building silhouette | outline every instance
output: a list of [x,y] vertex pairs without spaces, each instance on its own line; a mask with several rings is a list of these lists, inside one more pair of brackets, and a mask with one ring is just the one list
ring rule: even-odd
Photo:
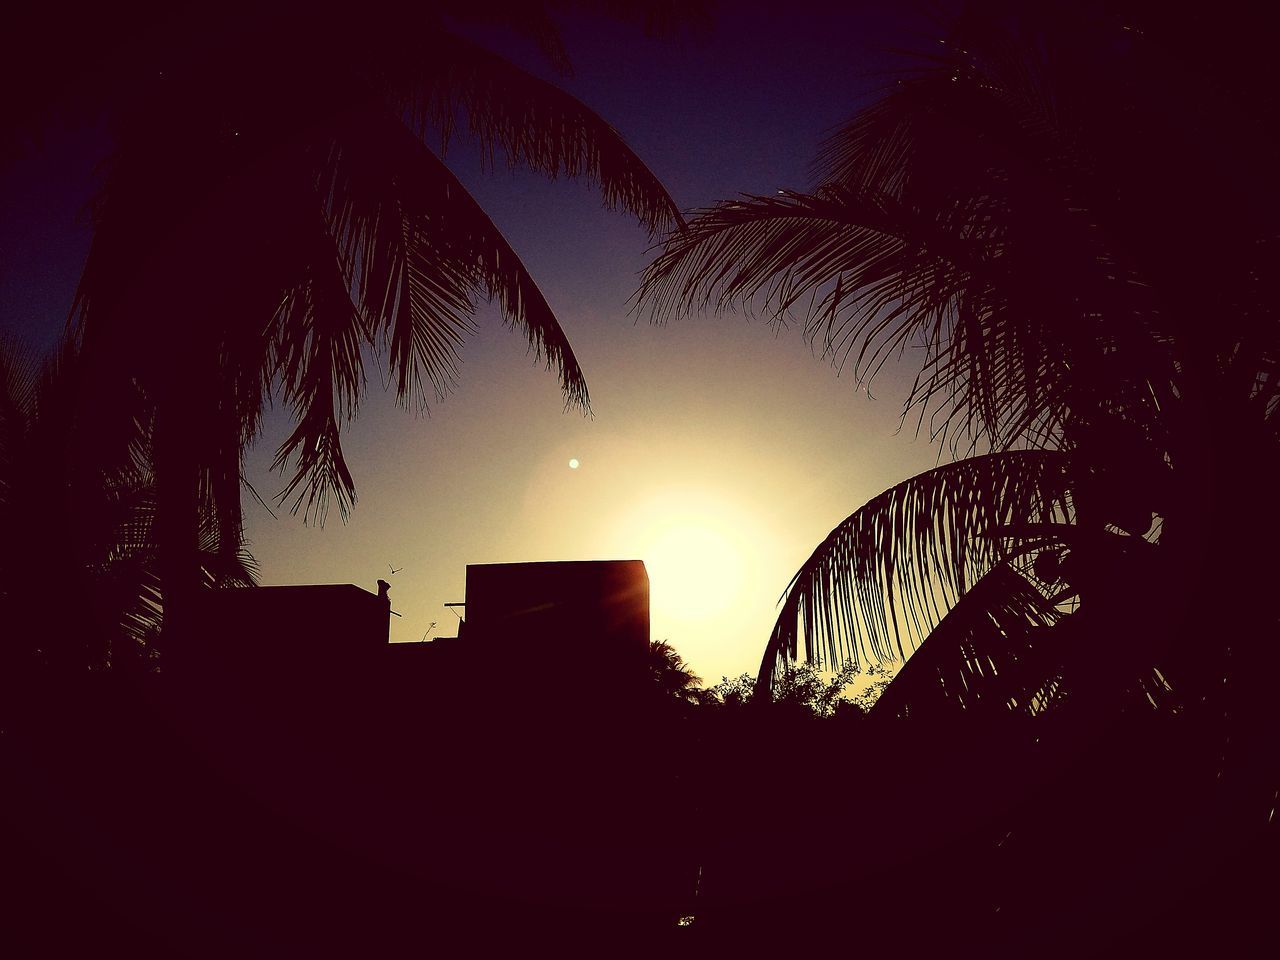
[[623,684],[642,676],[649,639],[649,580],[642,560],[610,560],[479,564],[467,565],[465,601],[454,606],[466,608],[456,637],[390,645],[390,655],[399,663],[421,662],[449,670],[461,659],[480,657],[501,662],[526,685],[535,681],[555,688],[584,683],[591,677],[611,677]]
[[344,666],[370,662],[388,644],[390,603],[386,589],[376,595],[350,583],[316,585],[276,586],[209,591],[199,596],[198,621],[192,640],[173,652],[183,659],[190,659],[192,668],[250,673],[324,665]]
[[649,581],[643,562],[638,560],[581,561],[473,564],[466,566],[466,600],[452,606],[466,608],[456,636],[396,644],[389,641],[390,585],[380,579],[378,595],[351,584],[279,586],[209,591],[201,596],[194,636],[173,650],[175,670],[205,685],[271,686],[279,696],[304,693],[307,686],[379,678],[392,685],[419,684],[422,692],[449,685],[449,677],[484,662],[502,664],[496,682],[510,679],[508,695],[522,691],[561,692],[570,685],[584,690],[593,678],[609,678],[610,696],[624,695],[642,680],[649,637]]

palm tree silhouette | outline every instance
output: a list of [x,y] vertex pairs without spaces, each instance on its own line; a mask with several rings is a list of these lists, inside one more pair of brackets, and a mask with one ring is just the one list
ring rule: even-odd
[[[909,690],[973,709],[975,691],[1005,710],[1039,712],[1070,684],[1112,705],[1174,690],[1162,703],[1202,704],[1206,716],[1238,701],[1239,726],[1270,730],[1260,677],[1274,675],[1276,613],[1265,599],[1280,522],[1269,488],[1278,468],[1275,194],[1266,172],[1276,161],[1274,97],[1252,56],[1257,14],[1200,16],[1155,6],[1038,5],[1036,11],[980,2],[966,6],[937,47],[828,139],[817,161],[817,188],[728,201],[701,212],[648,267],[639,294],[659,322],[697,308],[761,307],[779,323],[801,310],[805,334],[862,381],[911,348],[923,357],[903,414],[964,458],[929,471],[877,496],[833,530],[791,581],[757,681],[772,684],[777,666],[800,656],[827,661],[904,658],[920,645],[931,658],[902,673],[889,709],[905,709]],[[1229,665],[1211,675],[1201,668],[1207,650]],[[1106,648],[1107,670],[1082,662]]]
[[[0,554],[0,620],[6,627],[1,657],[4,677],[21,682],[37,670],[70,674],[143,665],[160,620],[161,599],[156,564],[154,479],[149,469],[149,429],[110,438],[98,437],[97,448],[116,451],[115,459],[88,461],[83,455],[84,419],[78,395],[85,369],[73,342],[66,341],[43,361],[13,341],[0,341],[0,524],[6,531],[6,547]],[[239,541],[224,546],[212,503],[207,497],[199,505],[197,563],[202,584],[212,587],[253,584],[257,569]]]
[[678,651],[667,640],[650,640],[646,657],[648,674],[657,688],[666,696],[685,702],[698,702],[697,693],[702,682],[700,677],[694,673]]
[[[195,586],[196,502],[209,498],[228,546],[239,541],[242,455],[259,434],[263,409],[275,397],[292,409],[295,427],[276,453],[274,467],[294,470],[279,499],[308,520],[323,521],[332,502],[344,517],[355,500],[355,485],[341,446],[341,425],[355,415],[366,386],[366,350],[378,352],[404,405],[444,396],[456,378],[457,347],[472,333],[477,301],[496,301],[505,322],[526,335],[533,353],[558,373],[568,407],[587,408],[586,380],[551,308],[509,244],[441,159],[451,139],[470,139],[485,160],[594,183],[607,207],[628,210],[653,236],[682,222],[662,186],[611,127],[577,100],[480,46],[455,27],[497,23],[535,40],[553,66],[567,72],[569,61],[545,6],[426,4],[407,8],[374,1],[353,18],[330,19],[285,3],[261,5],[197,22],[189,12],[154,12],[141,26],[116,23],[81,72],[111,93],[117,146],[94,210],[94,236],[75,303],[72,326],[92,370],[93,411],[102,418],[127,409],[124,395],[139,389],[153,417],[157,520],[168,629],[179,629],[185,598]],[[619,6],[653,27],[679,15],[658,2]]]

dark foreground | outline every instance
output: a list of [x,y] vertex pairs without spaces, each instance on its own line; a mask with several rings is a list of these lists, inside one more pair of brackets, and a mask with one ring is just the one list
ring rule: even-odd
[[213,956],[392,955],[544,945],[607,956],[655,948],[716,956],[743,948],[968,956],[1261,955],[1275,950],[1277,828],[1261,783],[1224,762],[1221,744],[1189,723],[1133,718],[1088,729],[1049,720],[994,727],[800,719],[760,712],[702,714],[635,697],[609,703],[523,691],[498,698],[481,683],[400,690],[394,676],[282,689],[207,689],[150,675],[126,681],[101,677],[8,690],[3,726],[6,955]]

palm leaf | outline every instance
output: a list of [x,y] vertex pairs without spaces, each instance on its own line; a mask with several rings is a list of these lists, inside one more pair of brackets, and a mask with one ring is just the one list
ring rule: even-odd
[[840,366],[851,360],[858,380],[871,380],[888,360],[913,345],[925,348],[926,365],[908,404],[924,408],[941,399],[957,415],[981,425],[991,437],[1015,437],[1027,418],[1034,421],[1063,406],[1067,379],[1061,353],[1038,321],[1043,311],[1018,310],[1007,298],[1009,271],[1022,265],[1008,253],[986,200],[958,201],[933,209],[910,205],[881,190],[830,185],[810,194],[781,191],[777,197],[749,197],[701,211],[685,233],[674,235],[644,273],[638,297],[658,323],[689,309],[714,308],[719,311],[762,304],[772,320],[785,323],[794,308],[804,312],[805,335]]
[[425,404],[427,383],[440,399],[454,383],[458,348],[472,331],[476,296],[496,300],[507,323],[525,332],[532,351],[558,373],[569,406],[588,407],[586,381],[559,322],[517,254],[452,172],[396,119],[387,115],[363,114],[346,122],[327,160],[321,190],[344,267],[368,326],[388,347],[388,359],[401,401]]
[[501,152],[510,166],[524,166],[553,178],[584,179],[598,188],[607,208],[629,210],[653,236],[682,225],[679,209],[655,176],[610,125],[573,96],[458,35],[440,29],[416,41],[412,54],[392,61],[382,71],[382,81],[393,103],[408,116],[415,131],[422,135],[435,130],[444,149],[461,128],[472,138],[490,163]]
[[[823,291],[816,313],[834,322],[852,308],[855,317],[876,313],[875,309],[856,311],[863,298],[891,300],[913,295],[919,308],[931,314],[944,309],[961,281],[985,269],[982,244],[948,229],[948,216],[912,209],[888,194],[871,189],[853,190],[837,185],[809,194],[783,190],[775,197],[749,196],[701,210],[687,232],[669,237],[665,249],[644,272],[639,298],[648,304],[656,320],[664,321],[689,308],[733,309],[763,295],[766,306],[778,320],[806,293]],[[928,274],[949,288],[938,295],[897,280],[917,274]],[[828,346],[837,346],[838,332],[828,336]]]
[[[111,503],[112,514],[120,519],[112,530],[104,557],[95,571],[93,583],[100,608],[116,621],[111,625],[131,641],[141,641],[162,626],[164,601],[157,569],[157,547],[156,528],[157,506],[155,486],[149,478],[116,491]],[[232,523],[222,514],[225,504],[215,497],[209,485],[202,485],[198,524],[198,561],[202,588],[252,587],[257,583],[259,567],[249,552],[240,529],[238,511]]]
[[543,3],[529,2],[488,7],[471,3],[456,3],[442,5],[451,19],[461,22],[504,27],[534,42],[543,58],[558,75],[566,77],[573,74],[572,64],[556,21]]
[[1011,523],[1046,522],[1069,518],[1071,507],[1066,495],[1066,454],[1054,451],[1007,451],[968,458],[924,472],[875,497],[834,529],[807,560],[785,591],[780,613],[765,650],[757,686],[768,688],[778,667],[799,658],[801,639],[806,660],[831,663],[905,660],[966,593],[1006,556],[1007,550],[995,531]]
[[362,348],[370,339],[370,332],[362,323],[339,262],[338,251],[318,208],[310,234],[299,238],[308,245],[304,280],[286,296],[272,323],[276,333],[274,368],[280,379],[286,401],[293,407],[298,424],[278,449],[271,467],[281,470],[296,455],[295,474],[278,497],[282,503],[292,497],[291,512],[303,511],[305,520],[324,521],[332,495],[344,519],[355,500],[354,482],[342,451],[340,439],[341,422],[351,419],[365,384]]
[[967,9],[938,47],[910,55],[912,63],[880,97],[860,111],[822,144],[814,169],[820,183],[854,188],[875,186],[902,198],[928,205],[956,195],[995,194],[1007,191],[1023,176],[1056,177],[1065,194],[1079,186],[1078,178],[1090,165],[1074,127],[1081,119],[1047,63],[1049,52],[1012,36],[1004,23],[984,18]]
[[1094,406],[1099,394],[1132,408],[1151,405],[1151,384],[1167,384],[1174,374],[1169,356],[1140,325],[1106,325],[1099,305],[1125,277],[1103,251],[1089,245],[1039,242],[1048,213],[1037,208],[1012,217],[1003,199],[981,194],[933,205],[902,200],[877,186],[829,184],[810,194],[782,191],[775,197],[748,197],[700,211],[685,233],[673,235],[644,273],[638,297],[658,323],[693,309],[763,308],[773,322],[787,323],[793,310],[803,314],[805,336],[841,367],[851,360],[858,380],[871,380],[888,360],[911,347],[923,347],[925,360],[906,406],[919,408],[922,420],[931,409],[947,411],[938,434],[955,423],[1001,447],[1034,431],[1057,439],[1066,407]]
[[872,707],[875,714],[914,718],[943,717],[961,712],[973,715],[1003,714],[1008,712],[1035,713],[1044,709],[1057,691],[1062,680],[1053,654],[1053,626],[1062,616],[1040,590],[1006,564],[996,565],[954,605],[902,668]]
[[1102,81],[1065,91],[1052,53],[1011,33],[1006,15],[986,9],[966,12],[939,52],[918,59],[924,68],[896,83],[826,142],[817,160],[817,190],[727,202],[699,213],[687,235],[673,237],[645,274],[640,293],[659,321],[694,308],[726,309],[762,300],[773,319],[785,320],[792,307],[803,310],[807,336],[841,364],[852,357],[856,377],[869,380],[887,359],[909,345],[924,347],[924,365],[908,401],[936,436],[963,427],[973,439],[1004,448],[1034,435],[1042,444],[1060,440],[1065,411],[1107,404],[1131,410],[1170,402],[1177,370],[1165,333],[1169,310],[1154,293],[1133,251],[1143,245],[1117,217],[1119,199],[1110,155],[1091,151],[1090,120],[1098,111],[1119,122]]
[[0,506],[8,502],[8,490],[13,478],[25,439],[34,415],[39,375],[39,365],[31,351],[14,340],[0,337]]

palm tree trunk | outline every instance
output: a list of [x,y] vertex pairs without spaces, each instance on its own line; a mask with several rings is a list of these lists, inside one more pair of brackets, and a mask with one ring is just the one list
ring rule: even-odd
[[156,533],[158,569],[163,599],[163,650],[170,654],[175,650],[181,651],[184,637],[192,626],[191,611],[199,585],[199,494],[196,446],[198,439],[193,433],[190,420],[182,415],[182,406],[171,394],[160,405],[157,412],[154,441],[157,501]]

